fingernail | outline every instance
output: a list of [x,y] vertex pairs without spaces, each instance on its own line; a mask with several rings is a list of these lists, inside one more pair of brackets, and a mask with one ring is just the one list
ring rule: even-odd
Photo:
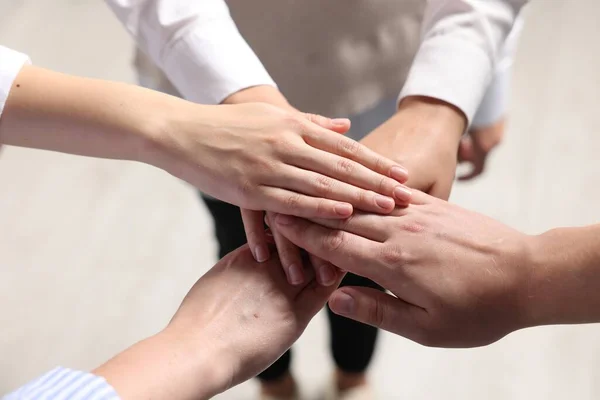
[[320,284],[324,286],[331,286],[335,281],[336,276],[335,272],[334,267],[329,264],[324,264],[319,268],[318,272]]
[[395,187],[394,192],[393,191],[394,196],[398,201],[406,203],[410,202],[411,198],[411,192],[407,187],[403,186],[399,186]]
[[338,291],[334,296],[332,302],[334,306],[334,311],[339,314],[344,315],[353,315],[355,308],[355,299],[343,291]]
[[263,246],[256,246],[255,249],[255,257],[256,261],[261,262],[267,261],[269,257],[269,253],[267,249]]
[[288,269],[288,273],[290,282],[293,285],[298,285],[303,283],[303,273],[300,267],[296,264],[292,264]]
[[353,211],[353,209],[351,205],[346,203],[339,203],[334,206],[334,210],[338,215],[342,216],[346,216],[346,217],[351,215]]
[[345,118],[336,118],[331,120],[332,124],[336,126],[345,126],[349,124],[349,119]]
[[276,221],[278,224],[285,225],[290,225],[293,223],[293,219],[292,217],[287,215],[280,214],[276,217]]
[[390,177],[394,179],[403,183],[408,179],[408,172],[405,168],[398,166],[393,166],[390,171]]
[[394,200],[390,198],[383,196],[376,196],[375,199],[376,204],[381,208],[385,210],[389,210],[394,208],[395,204]]

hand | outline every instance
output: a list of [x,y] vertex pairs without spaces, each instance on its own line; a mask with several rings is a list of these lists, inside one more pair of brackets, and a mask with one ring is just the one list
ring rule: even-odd
[[[297,340],[313,317],[324,305],[335,287],[327,288],[316,284],[314,280],[309,280],[302,286],[291,286],[287,283],[277,257],[273,257],[267,262],[260,264],[254,261],[248,247],[244,246],[228,255],[218,263],[193,286],[167,328],[156,336],[135,345],[96,370],[95,373],[106,378],[122,398],[148,398],[205,399],[224,391],[260,373],[276,360]],[[335,280],[339,284],[343,274],[338,273]]]
[[491,125],[482,127],[471,127],[468,134],[461,139],[458,155],[459,162],[464,163],[469,163],[473,166],[470,172],[459,177],[461,181],[470,180],[480,175],[484,172],[487,158],[491,151],[499,145],[504,137],[505,127],[505,118]]
[[[225,99],[224,104],[241,104],[251,102],[262,102],[274,105],[299,117],[316,123],[339,133],[344,133],[349,129],[349,125],[336,126],[328,124],[325,118],[312,114],[302,113],[289,104],[286,98],[275,88],[268,86],[256,86],[237,92]],[[264,212],[241,208],[241,214],[244,224],[247,239],[257,261],[265,261],[268,257],[264,225]],[[279,256],[289,282],[294,285],[303,283],[305,279],[303,269],[300,250],[277,232],[276,228],[272,227],[273,238],[276,244]],[[310,256],[311,264],[315,266],[317,275],[317,281],[324,285],[333,285],[336,275],[332,266],[314,256]],[[410,192],[401,186],[396,195],[396,202],[401,203],[410,199]],[[267,212],[267,222],[270,216]],[[404,176],[400,181],[405,181]],[[371,210],[377,212],[382,210]]]
[[461,347],[481,346],[494,342],[510,332],[528,326],[530,313],[527,305],[532,267],[531,258],[532,238],[516,231],[492,219],[415,191],[412,204],[387,216],[360,214],[343,221],[317,220],[318,224],[297,218],[279,215],[276,219],[276,226],[281,233],[295,244],[345,270],[373,280],[392,292],[395,296],[366,288],[345,287],[336,291],[328,302],[333,312],[396,333],[427,346]]
[[398,112],[394,116],[373,131],[360,142],[364,145],[378,153],[400,163],[410,171],[410,175],[407,185],[445,200],[449,197],[456,170],[456,155],[460,138],[465,129],[466,119],[459,110],[448,104],[434,99],[423,97],[408,97],[401,102]]

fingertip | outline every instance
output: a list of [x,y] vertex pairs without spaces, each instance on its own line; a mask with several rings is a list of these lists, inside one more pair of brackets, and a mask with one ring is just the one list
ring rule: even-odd
[[275,221],[278,225],[282,225],[285,226],[293,224],[294,220],[294,217],[288,215],[282,214],[277,214],[275,217]]
[[396,201],[400,204],[409,204],[411,200],[412,196],[412,194],[411,190],[404,186],[398,186],[394,188],[393,194]]
[[261,244],[256,246],[255,245],[254,251],[253,253],[256,261],[260,263],[267,261],[270,257],[270,253],[268,249],[265,245]]
[[335,213],[338,217],[345,218],[349,217],[352,215],[353,211],[353,207],[351,204],[347,203],[338,203],[334,205],[333,209]]
[[297,264],[291,264],[287,269],[287,275],[288,281],[291,285],[296,286],[301,285],[304,281],[304,274],[301,267]]
[[390,177],[401,183],[405,183],[408,179],[409,175],[408,176],[408,172],[404,167],[398,166],[393,166],[390,170]]
[[343,316],[350,316],[354,314],[356,310],[356,300],[348,293],[343,289],[337,289],[331,296],[329,300],[329,306],[332,311],[337,314]]
[[349,131],[351,126],[351,122],[349,119],[345,118],[336,118],[331,120],[331,130],[335,131],[335,132],[343,134]]

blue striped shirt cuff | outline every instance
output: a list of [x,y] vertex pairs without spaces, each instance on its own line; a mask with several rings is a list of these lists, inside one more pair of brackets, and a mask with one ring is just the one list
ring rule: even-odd
[[119,400],[119,397],[114,389],[107,383],[105,379],[89,373],[71,370],[66,368],[58,367],[53,370],[25,385],[14,392],[3,397],[3,400],[44,400],[48,399],[65,400]]

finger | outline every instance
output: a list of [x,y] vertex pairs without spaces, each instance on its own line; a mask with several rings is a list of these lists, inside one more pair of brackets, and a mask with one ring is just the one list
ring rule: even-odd
[[346,218],[353,213],[353,208],[351,204],[334,200],[309,196],[281,188],[264,186],[260,198],[260,202],[265,209],[273,212],[307,218]]
[[[371,240],[378,242],[383,242],[390,237],[388,223],[390,219],[380,215],[359,213],[356,213],[345,219],[337,219],[339,220],[318,218],[314,219],[310,219],[310,221],[328,228],[332,229],[345,231],[362,237]],[[402,216],[407,214],[409,210],[405,209],[395,216]]]
[[295,302],[297,309],[298,315],[307,323],[322,309],[331,295],[339,286],[346,273],[336,268],[335,271],[335,280],[331,285],[327,286],[317,284],[315,281],[303,288],[303,289],[296,297]]
[[[271,228],[279,257],[282,266],[286,275],[287,279],[290,284],[295,286],[303,284],[306,280],[302,261],[299,249],[285,237],[280,234],[277,228],[274,228],[271,223]],[[269,216],[269,220],[271,220],[271,213]]]
[[[273,184],[279,187],[315,197],[341,201],[351,204],[356,208],[366,211],[386,214],[390,212],[394,209],[396,202],[393,198],[381,195],[371,190],[366,190],[328,176],[298,168],[287,167],[278,174]],[[409,203],[410,199],[410,190],[404,187],[402,190],[403,196],[402,204],[405,205]],[[402,186],[396,182],[395,186]]]
[[316,279],[319,284],[325,286],[330,286],[334,284],[337,278],[338,272],[338,268],[332,264],[322,259],[311,254],[309,254],[309,258],[312,266],[313,266],[316,275]]
[[[422,205],[429,204],[440,201],[439,199],[424,192],[417,190],[413,189],[411,197],[411,205],[408,207],[415,205]],[[392,214],[393,215],[401,214],[403,209],[402,207],[397,207]]]
[[459,181],[466,181],[471,180],[476,177],[482,174],[484,170],[485,166],[485,156],[479,155],[475,155],[471,162],[471,167],[472,165],[471,171],[463,175],[458,178]]
[[383,175],[394,179],[401,183],[405,183],[408,179],[408,173],[405,168],[393,161],[371,150],[356,141],[344,136],[334,135],[330,132],[325,130],[313,130],[307,129],[304,133],[304,141],[311,146],[330,153],[336,154],[340,156],[357,162],[371,170]]
[[463,136],[459,144],[458,157],[459,162],[472,162],[474,158],[473,143],[473,139],[469,136]]
[[329,300],[329,307],[336,314],[370,325],[374,326],[418,342],[422,339],[422,326],[427,315],[427,311],[377,289],[362,287],[343,287],[333,293]]
[[380,269],[371,267],[378,261],[372,259],[372,254],[380,254],[383,244],[340,230],[330,229],[303,219],[279,214],[275,218],[275,223],[279,232],[297,246],[318,257],[329,262],[342,269],[377,281],[382,275]]
[[320,126],[323,128],[331,130],[335,132],[344,134],[349,131],[351,125],[351,121],[346,118],[337,118],[333,119],[325,117],[320,115],[308,113],[304,113],[304,117],[311,122]]
[[265,232],[263,220],[264,212],[245,209],[241,209],[241,215],[248,244],[254,257],[257,262],[266,262],[270,257],[270,253],[267,244],[268,241]]
[[[411,191],[406,186],[399,184],[397,180],[390,177],[386,174],[376,172],[355,161],[324,151],[309,147],[304,148],[306,149],[291,154],[291,162],[302,169],[319,173],[319,176],[329,177],[356,187],[357,190],[364,189],[375,192],[393,199],[399,204],[408,204],[410,201],[410,195]],[[388,208],[393,208],[393,203],[388,206]],[[318,184],[322,181],[317,181],[313,184]],[[321,179],[326,182],[322,177]]]

